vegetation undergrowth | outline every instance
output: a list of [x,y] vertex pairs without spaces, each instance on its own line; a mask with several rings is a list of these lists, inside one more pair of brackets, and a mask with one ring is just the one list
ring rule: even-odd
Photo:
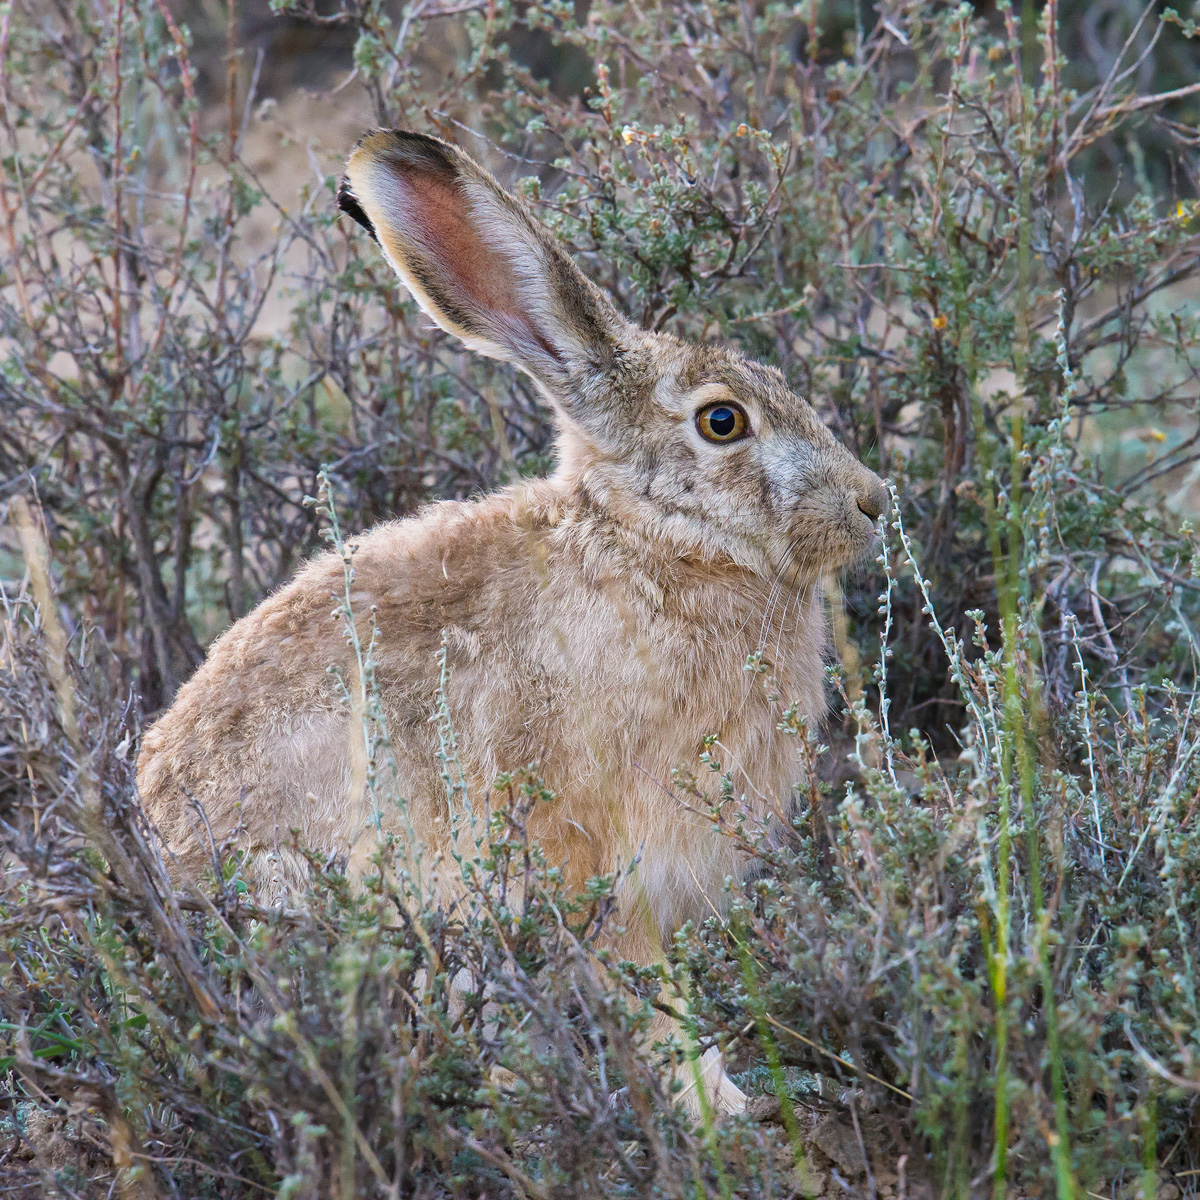
[[[796,3],[543,4],[273,0],[272,12],[137,0],[81,5],[8,0],[0,6],[0,532],[4,618],[0,679],[0,1182],[14,1196],[843,1196],[1176,1196],[1200,1181],[1200,711],[1200,289],[1200,58],[1193,16],[1154,6]],[[465,794],[447,707],[432,695],[450,817],[472,822],[460,905],[438,906],[422,883],[433,862],[383,832],[367,887],[351,888],[342,862],[315,857],[304,905],[269,905],[243,877],[235,845],[213,847],[212,879],[186,889],[168,876],[132,788],[139,733],[201,660],[204,645],[327,540],[344,556],[347,616],[355,564],[345,530],[549,468],[550,419],[526,381],[431,331],[335,211],[336,158],[286,132],[291,93],[253,39],[274,28],[322,35],[321,105],[458,139],[515,185],[634,319],[696,338],[726,339],[781,369],[856,453],[893,482],[876,564],[830,585],[835,648],[829,721],[814,729],[778,694],[779,728],[796,739],[796,788],[765,835],[742,821],[719,743],[706,747],[729,800],[711,819],[755,861],[751,878],[703,928],[683,928],[661,969],[618,963],[603,947],[618,878],[572,896],[524,830],[532,806],[555,803],[533,764],[514,762],[485,797]],[[687,1120],[641,1035],[664,995],[676,997],[693,1052],[721,1044],[761,1118]],[[375,804],[392,807],[370,640],[348,619],[358,670],[344,701],[363,720]],[[287,161],[287,196],[266,174],[264,147]],[[746,668],[774,690],[768,644]],[[700,804],[693,780],[678,778],[679,803]]]

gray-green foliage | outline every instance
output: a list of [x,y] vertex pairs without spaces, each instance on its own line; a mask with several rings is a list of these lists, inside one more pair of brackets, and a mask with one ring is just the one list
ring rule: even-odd
[[[968,5],[767,3],[306,5],[284,0],[274,10],[338,36],[378,121],[454,136],[514,185],[635,320],[697,338],[725,338],[782,369],[849,446],[897,488],[880,562],[841,583],[849,619],[828,727],[808,730],[780,697],[780,724],[798,744],[794,828],[746,845],[761,869],[724,918],[680,934],[675,972],[699,1038],[724,1040],[748,1079],[783,1081],[796,1066],[859,1090],[846,1104],[890,1132],[912,1178],[938,1192],[1078,1195],[1133,1183],[1157,1156],[1185,1185],[1200,1164],[1196,956],[1200,951],[1200,722],[1195,711],[1200,549],[1189,521],[1200,505],[1200,220],[1196,200],[1199,97],[1190,20],[1116,4],[980,14]],[[15,557],[9,554],[0,767],[6,823],[0,997],[10,1130],[40,1106],[74,1114],[76,1158],[58,1186],[169,1194],[383,1194],[456,1195],[787,1194],[793,1152],[749,1124],[688,1129],[635,1040],[657,989],[652,973],[579,966],[606,913],[610,880],[573,902],[521,834],[521,805],[554,802],[529,773],[496,790],[520,802],[482,847],[474,907],[450,914],[389,883],[355,897],[332,863],[318,869],[310,913],[261,910],[230,863],[211,903],[178,908],[129,807],[135,692],[150,712],[168,700],[211,638],[321,543],[322,515],[303,501],[328,463],[326,495],[348,528],[547,468],[549,420],[524,380],[466,354],[416,314],[370,246],[333,212],[334,175],[316,178],[297,207],[278,212],[241,152],[257,101],[248,62],[228,114],[213,12],[188,12],[199,41],[156,0],[56,7],[1,5],[0,460],[6,494],[36,492],[43,509],[62,617],[74,637],[83,732],[65,732]],[[452,1013],[444,981],[461,967],[493,982],[495,1009]],[[89,778],[104,797],[106,834],[86,815]],[[266,328],[263,309],[283,296],[287,318]],[[721,836],[748,836],[726,813]]]

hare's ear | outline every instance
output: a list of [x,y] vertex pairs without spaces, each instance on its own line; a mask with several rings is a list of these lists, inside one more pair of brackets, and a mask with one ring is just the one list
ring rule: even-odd
[[350,157],[338,197],[339,206],[372,234],[419,305],[437,324],[483,354],[515,363],[555,393],[582,370],[604,370],[616,354],[622,321],[599,290],[581,275],[559,243],[462,150],[432,137],[400,131],[378,131],[364,136]]

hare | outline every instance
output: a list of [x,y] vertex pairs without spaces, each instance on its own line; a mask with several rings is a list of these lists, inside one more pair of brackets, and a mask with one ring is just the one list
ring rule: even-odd
[[[526,371],[554,410],[558,469],[472,501],[445,501],[365,533],[356,541],[351,607],[365,632],[373,610],[378,634],[376,676],[396,761],[390,786],[407,800],[406,830],[428,847],[447,848],[446,802],[436,727],[441,647],[446,647],[444,688],[466,784],[482,796],[500,771],[533,763],[557,799],[535,811],[530,832],[573,885],[633,865],[621,886],[621,954],[644,964],[656,962],[674,929],[720,905],[724,881],[744,869],[736,847],[672,790],[672,768],[690,771],[719,798],[717,778],[699,760],[710,734],[745,804],[762,819],[794,786],[794,743],[777,731],[778,704],[745,668],[748,654],[764,649],[779,690],[815,721],[822,713],[826,629],[819,580],[867,553],[888,496],[880,480],[840,445],[779,372],[722,349],[635,327],[577,268],[566,249],[465,152],[432,136],[379,130],[363,137],[349,158],[338,204],[372,236],[425,314],[472,349]],[[289,848],[292,827],[307,847],[346,854],[361,871],[376,845],[363,769],[362,721],[344,701],[330,665],[351,678],[356,668],[336,602],[344,587],[342,559],[325,553],[225,633],[143,742],[138,779],[143,802],[183,873],[203,870],[208,833],[197,829],[192,803],[198,800],[217,839],[237,830],[262,883],[288,889],[302,883],[304,861]],[[704,1064],[704,1085],[718,1109],[737,1111],[745,1101],[711,1051]]]

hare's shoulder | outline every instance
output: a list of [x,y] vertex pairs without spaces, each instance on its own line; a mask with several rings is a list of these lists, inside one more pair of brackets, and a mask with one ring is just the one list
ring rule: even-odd
[[143,794],[172,787],[194,763],[217,759],[230,748],[259,747],[307,722],[344,715],[344,689],[337,683],[357,670],[349,635],[348,607],[363,648],[373,639],[381,683],[399,694],[428,694],[435,685],[437,651],[447,630],[482,638],[490,629],[514,623],[513,614],[528,604],[531,573],[518,565],[534,554],[528,544],[546,524],[545,503],[521,490],[472,501],[442,501],[407,519],[384,523],[348,540],[349,557],[330,551],[312,558],[296,575],[218,638],[194,676],[184,684],[170,710],[146,733],[141,768]]
[[[349,594],[353,609],[364,614],[371,605],[382,628],[400,622],[419,634],[422,629],[437,633],[449,625],[477,626],[486,613],[512,605],[524,607],[538,582],[538,566],[555,553],[556,540],[551,536],[562,518],[562,502],[547,481],[532,481],[472,501],[439,501],[407,519],[385,523],[352,540],[353,583]],[[328,567],[313,563],[314,580]]]
[[182,692],[210,688],[221,679],[244,692],[252,676],[263,675],[275,691],[283,684],[299,700],[307,677],[324,685],[327,667],[341,663],[347,657],[348,608],[363,636],[374,622],[383,640],[438,638],[445,625],[463,622],[484,595],[513,584],[513,577],[528,573],[517,569],[537,552],[530,546],[552,522],[553,500],[536,487],[522,487],[472,501],[441,501],[406,519],[385,522],[347,540],[347,555],[332,551],[315,556],[287,583],[237,622],[212,645],[206,663]]

